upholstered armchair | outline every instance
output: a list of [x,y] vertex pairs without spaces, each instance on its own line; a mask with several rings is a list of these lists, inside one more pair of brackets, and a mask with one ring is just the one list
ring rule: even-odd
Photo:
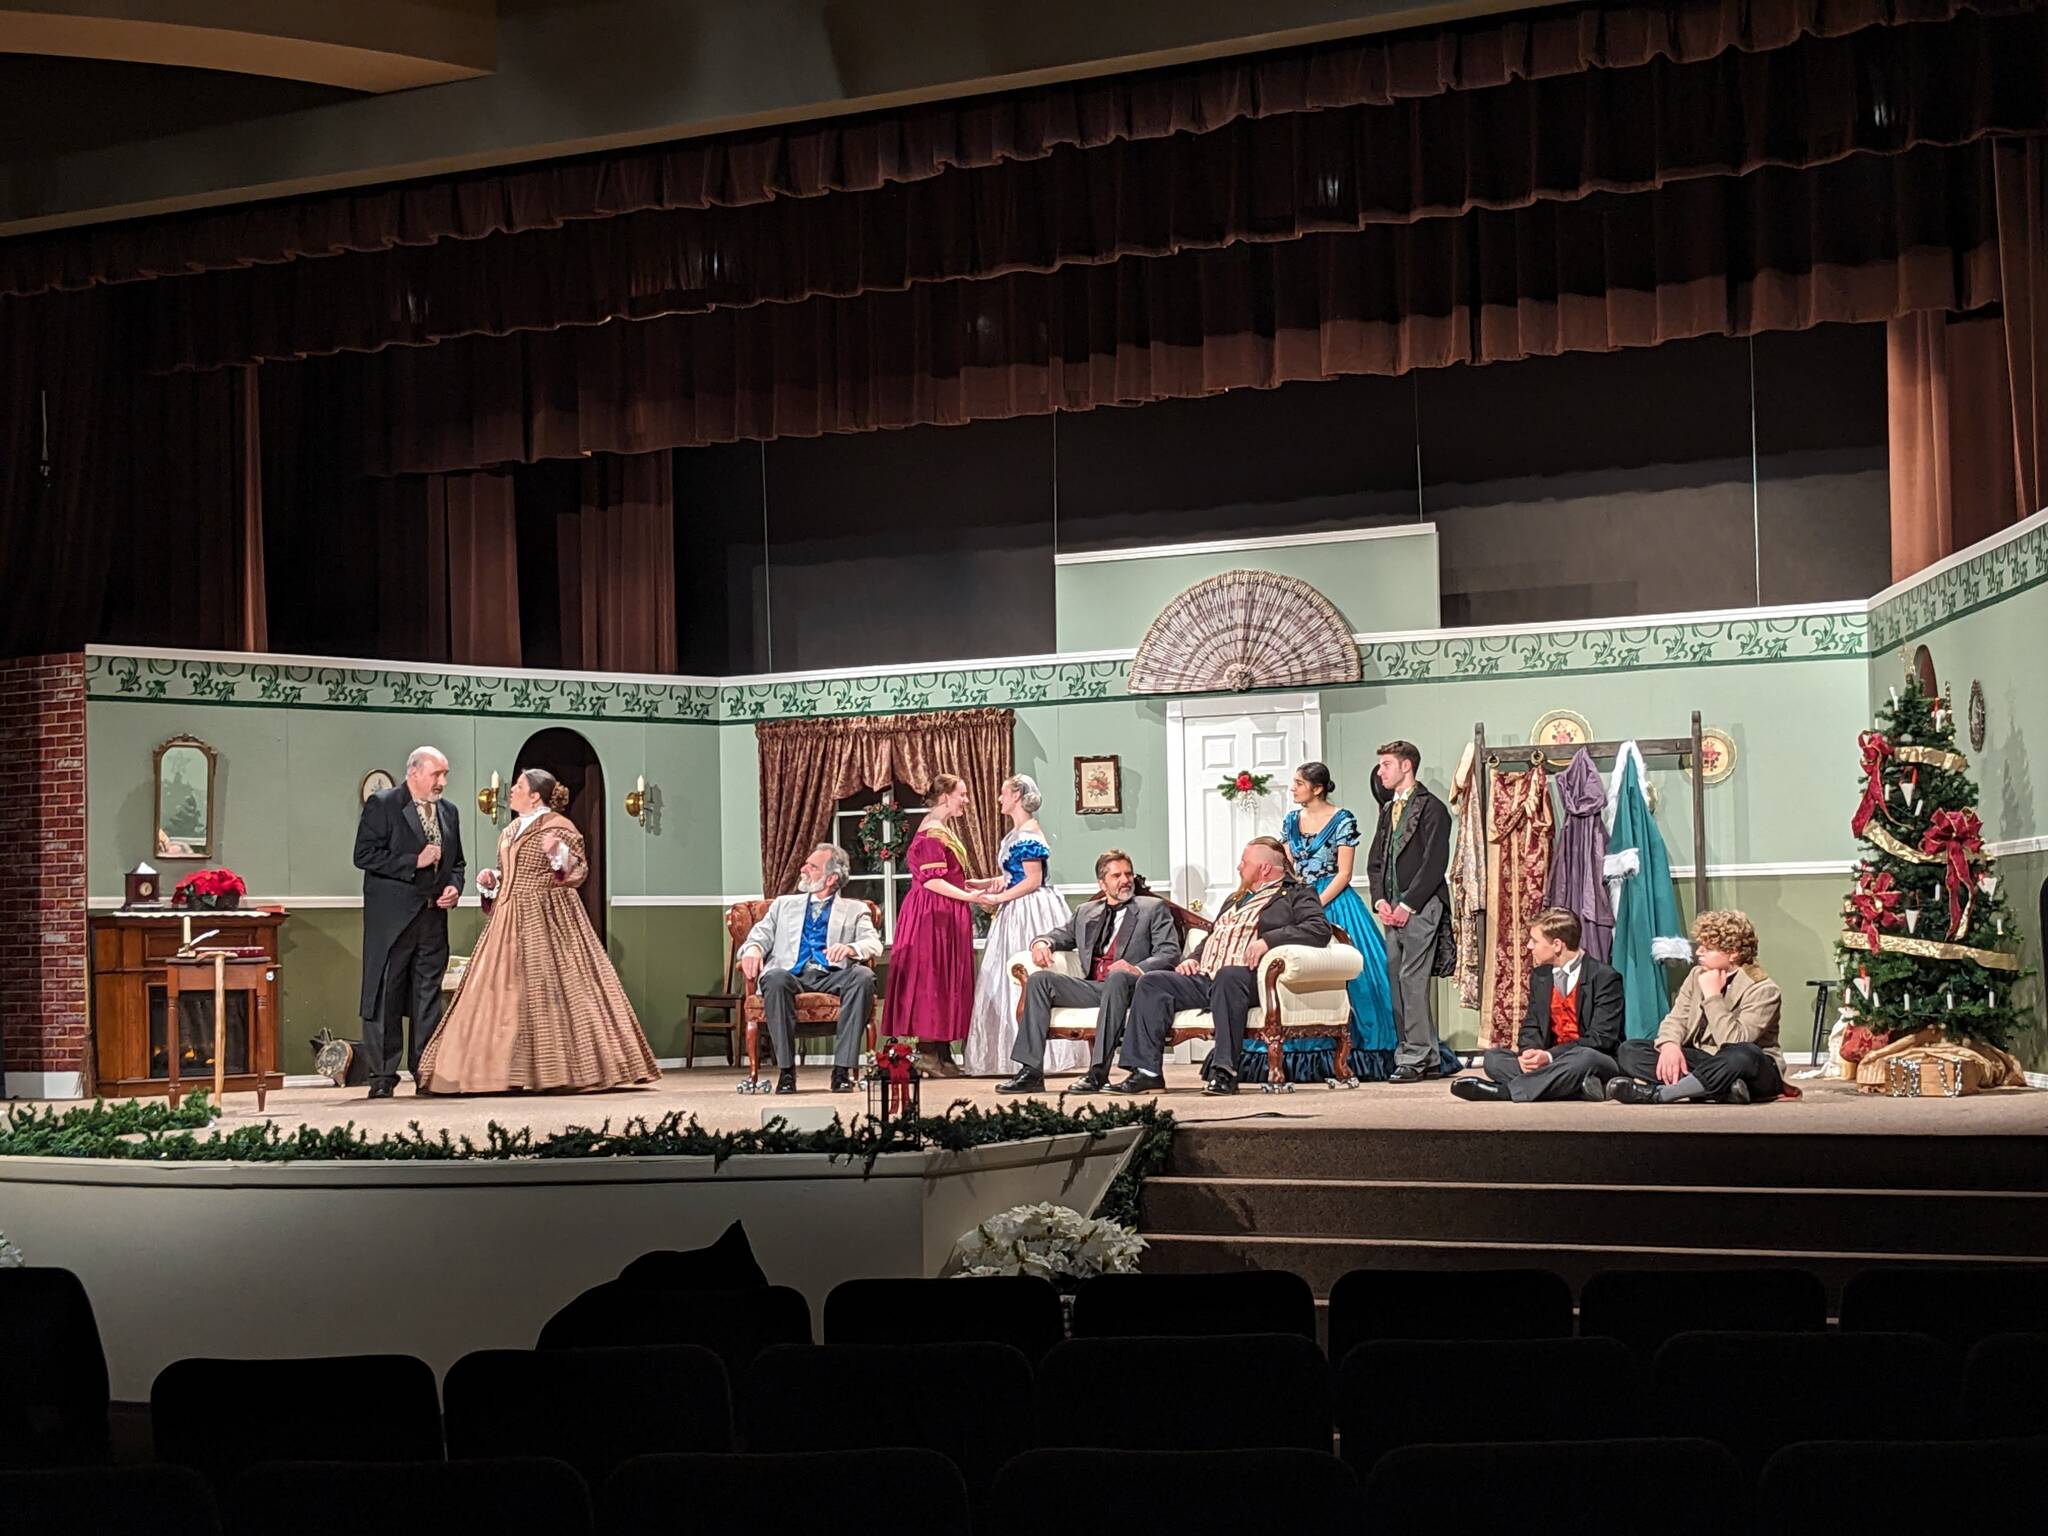
[[[759,1035],[765,1022],[765,1006],[755,981],[747,979],[737,966],[737,951],[771,904],[770,899],[755,899],[736,903],[727,911],[728,947],[733,957],[731,982],[744,985],[740,1003],[744,1027],[744,1047],[750,1082],[759,1082]],[[806,1038],[837,1035],[840,1001],[835,995],[800,991],[796,1000],[796,1037],[799,1044]],[[877,987],[867,1026],[868,1049],[874,1052],[882,992]],[[871,900],[865,902],[878,933],[882,929],[883,915],[879,905]],[[783,1067],[795,1066],[793,1062],[777,1063]]]
[[[1347,984],[1363,970],[1363,956],[1338,929],[1331,945],[1321,948],[1290,944],[1269,950],[1259,963],[1260,1003],[1248,1014],[1247,1036],[1264,1042],[1271,1056],[1289,1039],[1322,1038],[1334,1040],[1336,1078],[1349,1080],[1350,1012]],[[1054,1008],[1048,1037],[1093,1042],[1096,1014],[1093,1008]],[[1184,1010],[1177,1014],[1166,1041],[1168,1048],[1190,1039],[1213,1037],[1215,1023],[1207,1010]],[[1183,957],[1197,956],[1210,926],[1200,915],[1169,902],[1168,907],[1182,936]],[[1022,986],[1037,967],[1028,949],[1011,957],[1010,970],[1019,987],[1019,1020],[1023,1008]],[[1053,953],[1054,969],[1071,976],[1081,976],[1080,958],[1069,950]]]

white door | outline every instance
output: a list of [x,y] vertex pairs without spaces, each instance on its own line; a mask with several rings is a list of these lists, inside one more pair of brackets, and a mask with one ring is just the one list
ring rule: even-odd
[[[1174,899],[1198,912],[1211,913],[1237,887],[1236,867],[1243,847],[1253,836],[1278,834],[1285,812],[1292,807],[1290,788],[1295,767],[1321,755],[1319,697],[1313,694],[1260,699],[1244,697],[1172,701],[1168,709],[1170,783],[1173,798],[1170,846]],[[1265,794],[1242,794],[1228,801],[1217,790],[1222,781],[1241,771],[1271,776]]]

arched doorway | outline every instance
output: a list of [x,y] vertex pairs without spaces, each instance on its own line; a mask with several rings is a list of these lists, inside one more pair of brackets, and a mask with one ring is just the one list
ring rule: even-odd
[[539,767],[554,775],[570,792],[566,814],[584,838],[590,873],[579,890],[589,919],[601,945],[606,941],[605,808],[603,772],[596,751],[582,735],[566,727],[544,729],[529,738],[519,751],[515,768]]

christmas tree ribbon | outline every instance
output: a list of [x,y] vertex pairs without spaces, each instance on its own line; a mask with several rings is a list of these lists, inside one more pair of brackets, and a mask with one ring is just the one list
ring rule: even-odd
[[1888,873],[1873,874],[1867,867],[1860,871],[1857,888],[1850,898],[1850,904],[1871,944],[1873,951],[1878,949],[1883,927],[1898,928],[1904,920],[1896,910],[1903,894],[1894,887],[1893,877]]
[[1879,946],[1872,946],[1866,934],[1859,930],[1846,930],[1840,934],[1838,942],[1843,949],[1870,950],[1874,953],[1899,954],[1920,958],[1971,962],[1985,968],[2018,972],[2021,958],[2016,953],[1983,949],[1967,945],[1884,934]]
[[1959,753],[1940,748],[1913,746],[1901,746],[1893,749],[1893,755],[1902,761],[1933,767],[1946,772],[1957,774],[1966,772],[1969,766],[1968,759]]
[[1922,851],[1945,861],[1944,880],[1949,898],[1951,938],[1961,938],[1967,931],[1974,898],[1970,858],[1982,851],[1981,822],[1973,810],[1941,810],[1934,813],[1921,845]]
[[1866,777],[1863,797],[1852,820],[1852,835],[1861,838],[1875,815],[1884,814],[1889,820],[1889,812],[1885,809],[1883,772],[1885,763],[1894,753],[1887,737],[1874,729],[1859,733],[1859,746],[1862,752],[1862,770]]

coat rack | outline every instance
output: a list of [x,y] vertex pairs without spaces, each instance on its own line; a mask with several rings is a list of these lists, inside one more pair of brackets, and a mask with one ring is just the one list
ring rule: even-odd
[[[1565,768],[1581,749],[1595,759],[1613,761],[1627,742],[1615,740],[1551,747],[1540,744],[1487,747],[1484,721],[1475,723],[1474,736],[1476,769],[1475,798],[1479,816],[1478,827],[1483,844],[1490,793],[1486,772],[1492,768],[1522,769],[1541,765],[1550,773]],[[1701,712],[1692,711],[1690,737],[1633,738],[1646,766],[1653,760],[1675,760],[1678,766],[1689,771],[1692,785],[1693,879],[1695,890],[1695,914],[1708,909],[1704,821],[1704,785],[1701,755]]]

